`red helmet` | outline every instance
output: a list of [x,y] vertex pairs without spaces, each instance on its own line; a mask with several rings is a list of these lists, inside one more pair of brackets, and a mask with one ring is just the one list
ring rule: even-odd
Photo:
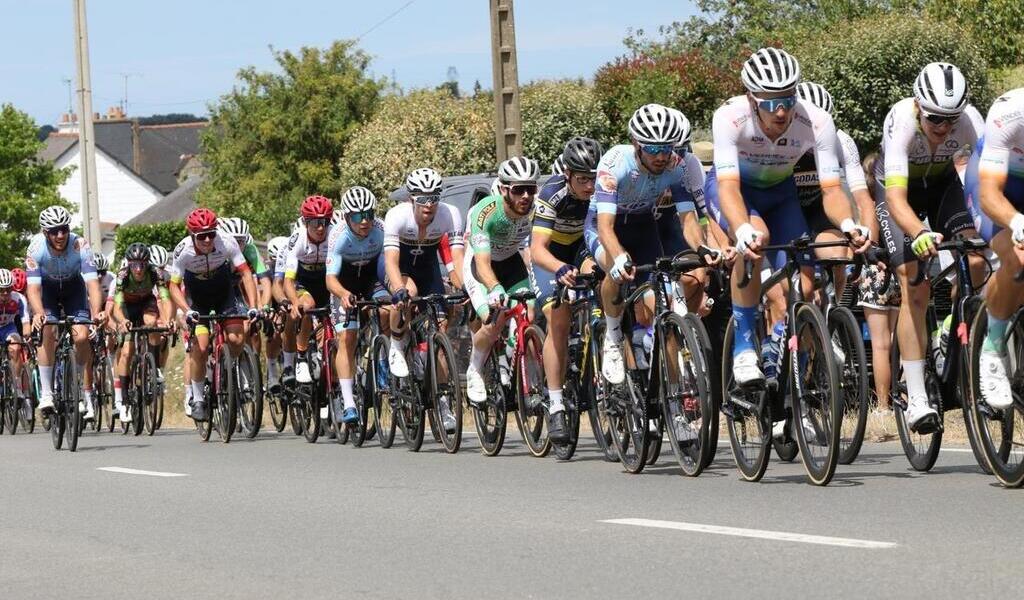
[[319,195],[315,195],[306,198],[302,204],[300,212],[303,218],[330,218],[333,214],[333,206],[331,200],[325,197]]
[[213,230],[217,228],[217,216],[212,210],[205,208],[197,208],[190,212],[186,219],[186,225],[189,232],[196,232]]
[[27,274],[22,268],[15,268],[10,270],[13,277],[13,290],[19,292],[24,292],[27,285]]

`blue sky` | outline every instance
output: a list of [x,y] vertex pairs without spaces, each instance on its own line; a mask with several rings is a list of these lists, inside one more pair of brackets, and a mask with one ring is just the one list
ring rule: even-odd
[[[457,68],[461,87],[468,90],[478,78],[486,89],[491,87],[490,35],[487,0],[415,0],[403,9],[408,0],[379,0],[372,2],[313,0],[271,1],[199,0],[88,0],[88,21],[95,111],[120,103],[126,73],[130,115],[176,112],[206,113],[206,104],[232,88],[239,67],[274,68],[268,45],[281,49],[328,45],[332,40],[364,36],[359,45],[374,57],[372,68],[377,75],[394,76],[403,88],[433,86],[445,81],[449,65]],[[595,0],[585,1],[517,0],[515,4],[520,81],[564,77],[590,77],[598,66],[625,52],[621,42],[631,27],[652,31],[694,13],[691,1],[665,0],[637,5],[627,1]],[[56,122],[69,103],[65,78],[74,78],[72,0],[0,0],[4,34],[0,38],[0,103],[11,103],[30,114],[40,124]],[[400,13],[366,33],[397,9]]]

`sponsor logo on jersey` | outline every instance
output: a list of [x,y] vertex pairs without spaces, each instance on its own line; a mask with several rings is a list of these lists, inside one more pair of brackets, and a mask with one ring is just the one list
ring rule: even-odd
[[617,178],[610,172],[606,170],[602,170],[598,172],[597,181],[599,185],[603,190],[611,192],[617,190]]
[[756,135],[751,138],[752,143],[758,146],[763,146],[766,142],[766,138],[763,138],[765,137],[758,135]]
[[490,215],[494,212],[497,207],[497,204],[492,202],[484,206],[480,211],[477,216],[476,223],[477,227],[483,227],[487,220]]
[[945,147],[948,149],[955,149],[959,148],[960,145],[958,141],[954,139],[950,139],[945,142]]
[[781,147],[784,147],[788,145],[788,138],[782,137],[784,138],[780,138],[777,145]]

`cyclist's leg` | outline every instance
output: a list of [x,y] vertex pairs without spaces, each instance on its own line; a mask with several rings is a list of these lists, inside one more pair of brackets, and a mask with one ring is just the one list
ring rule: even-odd
[[891,379],[890,361],[882,359],[890,355],[893,332],[896,324],[895,317],[900,305],[900,295],[898,285],[894,278],[890,279],[888,289],[882,290],[887,274],[870,264],[864,270],[858,283],[859,291],[859,303],[863,310],[868,327],[871,341],[872,356],[877,358],[872,363],[876,397],[879,409],[888,411]]
[[[815,243],[845,241],[846,237],[827,217],[822,202],[817,202],[809,206],[802,207],[802,211],[806,221],[809,231]],[[841,247],[817,248],[814,253],[817,258],[846,258],[852,256],[851,248]],[[846,269],[838,266],[833,268],[833,277],[835,284],[835,292],[837,299],[842,297],[846,283]]]
[[192,401],[191,415],[194,419],[202,421],[206,419],[208,414],[206,398],[204,396],[204,386],[207,375],[207,358],[210,346],[210,332],[206,325],[199,325],[195,329],[188,360],[188,369]]
[[[486,388],[481,374],[487,357],[506,326],[507,317],[503,312],[491,323],[487,323],[490,313],[485,286],[479,282],[474,262],[474,253],[468,247],[465,253],[463,274],[465,289],[475,310],[480,318],[480,326],[472,335],[472,346],[470,356],[470,363],[467,368],[467,395],[470,401],[478,404],[486,399]],[[512,285],[523,280],[529,281],[524,260],[518,252],[504,261],[492,261],[491,266],[500,283],[507,292],[513,292]]]
[[22,387],[22,374],[24,366],[23,355],[23,341],[21,335],[16,332],[16,325],[13,324],[6,328],[6,331],[0,330],[0,339],[6,340],[9,344],[7,349],[14,379],[13,384],[15,396],[21,398],[26,396],[25,391]]
[[549,410],[551,416],[564,410],[562,398],[570,322],[570,307],[568,301],[555,308],[555,274],[534,264],[533,268],[539,293],[535,304],[545,316],[547,333],[544,342],[542,355],[548,394],[550,403]]

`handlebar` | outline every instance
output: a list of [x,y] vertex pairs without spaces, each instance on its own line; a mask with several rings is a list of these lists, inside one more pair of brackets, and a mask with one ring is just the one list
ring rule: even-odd
[[553,294],[554,298],[553,308],[558,309],[567,298],[569,291],[582,292],[591,290],[604,279],[605,273],[598,268],[590,273],[578,273],[575,277],[576,284],[572,285],[565,285],[556,281],[556,286]]
[[507,304],[512,301],[523,302],[536,298],[536,294],[530,290],[521,290],[516,292],[507,294],[506,297],[505,304],[497,310],[492,310],[484,322],[485,325],[490,325],[496,320],[499,313],[509,309],[508,308]]
[[[936,245],[936,252],[946,250],[956,254],[963,254],[972,251],[977,251],[986,249],[988,245],[983,239],[975,239],[957,238],[955,239],[941,242]],[[929,272],[936,256],[928,256],[924,258],[917,258],[919,264],[917,273],[913,280],[908,283],[912,286],[917,286],[921,284],[926,280],[930,280]],[[1017,281],[1024,281],[1024,271],[1017,274]]]

